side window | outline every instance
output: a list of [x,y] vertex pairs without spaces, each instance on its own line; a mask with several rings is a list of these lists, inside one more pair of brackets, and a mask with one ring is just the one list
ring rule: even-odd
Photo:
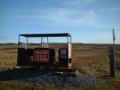
[[19,42],[20,49],[21,48],[27,48],[27,44],[22,42]]
[[67,58],[67,53],[65,48],[61,49],[60,53],[60,57],[63,58]]

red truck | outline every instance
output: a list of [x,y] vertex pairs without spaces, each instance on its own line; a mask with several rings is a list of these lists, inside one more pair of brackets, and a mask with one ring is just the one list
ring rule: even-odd
[[[72,44],[71,42],[72,38],[70,34],[68,33],[48,33],[46,34],[20,34],[18,38],[18,53],[17,62],[17,66],[28,66],[44,68],[49,68],[47,69],[51,68],[51,67],[56,69],[57,68],[61,68],[70,69],[72,64],[72,56],[71,58],[72,54],[71,50],[72,48]],[[56,50],[53,46],[51,48],[49,44],[49,42],[50,44],[49,39],[55,38],[56,37],[65,38],[66,42],[62,43],[62,45],[59,45],[59,48],[58,46]],[[31,44],[30,39],[32,38],[40,38],[41,42],[35,45]],[[26,43],[23,43],[22,41],[23,37],[25,39]],[[45,37],[46,41],[46,44],[44,41],[43,43]],[[60,43],[61,38],[60,40],[58,40]]]

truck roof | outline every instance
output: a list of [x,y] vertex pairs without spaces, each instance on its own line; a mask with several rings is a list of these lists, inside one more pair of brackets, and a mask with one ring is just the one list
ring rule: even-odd
[[65,37],[70,36],[68,37],[72,36],[68,33],[44,33],[42,34],[20,34],[20,36],[29,37]]

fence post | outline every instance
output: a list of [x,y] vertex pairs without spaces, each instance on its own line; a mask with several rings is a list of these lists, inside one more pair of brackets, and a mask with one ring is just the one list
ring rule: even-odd
[[115,77],[115,51],[114,47],[110,47],[109,49],[109,53],[110,65],[110,75],[111,77]]

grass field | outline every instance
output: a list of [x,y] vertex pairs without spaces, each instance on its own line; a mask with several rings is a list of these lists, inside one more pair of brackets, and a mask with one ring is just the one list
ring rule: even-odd
[[[0,47],[0,90],[27,90],[25,89],[32,90],[61,90],[59,89],[68,90],[73,90],[78,89],[76,85],[78,84],[73,85],[76,81],[81,82],[79,89],[82,90],[90,90],[89,86],[90,87],[93,85],[91,84],[95,85],[96,81],[101,81],[105,82],[98,85],[97,85],[93,88],[91,88],[91,90],[119,90],[120,88],[120,45],[117,45],[115,46],[116,50],[116,55],[115,59],[116,67],[116,77],[114,78],[109,76],[109,54],[108,52],[110,45],[85,44],[73,44],[72,53],[72,59],[73,65],[71,66],[75,69],[78,69],[80,72],[81,77],[79,78],[73,78],[74,83],[72,85],[72,79],[67,77],[63,78],[63,76],[59,76],[57,77],[53,75],[49,76],[49,72],[47,75],[43,74],[43,72],[39,72],[36,70],[24,70],[19,67],[16,66],[17,58],[17,45],[9,44],[1,44]],[[56,82],[59,82],[58,77],[62,80],[64,79],[69,81],[70,83],[70,85],[69,85],[64,82],[64,85],[60,84],[62,83],[61,80],[57,87]],[[44,77],[47,81],[47,85],[45,80],[43,84],[41,77]],[[57,81],[53,84],[52,85],[50,80],[55,80]],[[58,47],[62,45],[59,44],[56,44],[54,45]],[[52,43],[51,46],[53,45]],[[80,81],[77,80],[79,79]]]

